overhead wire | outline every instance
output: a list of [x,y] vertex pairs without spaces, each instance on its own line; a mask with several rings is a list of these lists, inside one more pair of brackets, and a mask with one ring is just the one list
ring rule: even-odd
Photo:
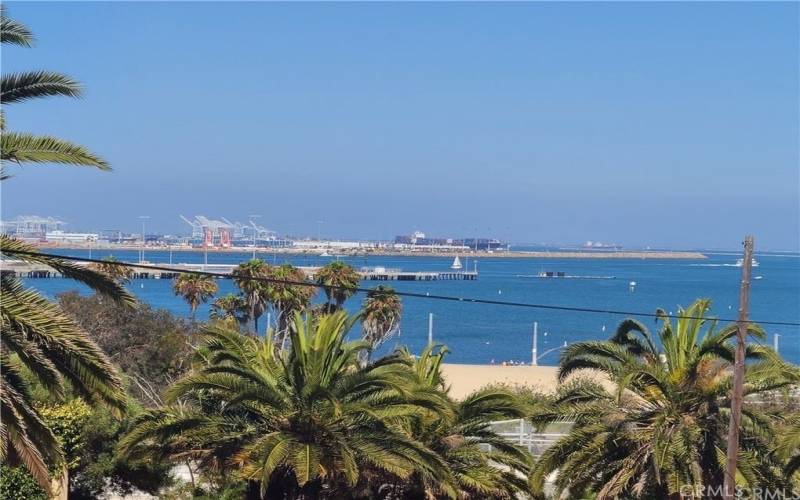
[[[191,273],[223,279],[245,280],[296,286],[306,286],[324,289],[332,289],[362,293],[370,293],[376,289],[357,286],[353,287],[334,285],[327,285],[312,281],[289,280],[263,276],[234,276],[228,273],[200,270],[192,270],[161,265],[107,260],[10,249],[1,249],[3,254],[59,259],[77,262],[101,264],[111,264],[124,267],[182,274]],[[724,318],[714,318],[666,313],[649,313],[637,311],[532,303],[478,298],[394,290],[394,294],[403,297],[486,305],[524,308],[594,314],[604,314],[641,317],[698,320],[708,320],[713,319],[724,322],[738,322],[738,319]],[[800,322],[776,320],[767,320],[747,319],[747,323],[756,323],[761,325],[788,326],[800,327]]]

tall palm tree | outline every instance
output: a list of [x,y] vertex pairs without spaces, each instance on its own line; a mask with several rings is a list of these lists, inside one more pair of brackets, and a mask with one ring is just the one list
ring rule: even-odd
[[369,291],[363,303],[361,313],[362,338],[369,343],[369,350],[364,354],[368,361],[373,351],[399,331],[402,308],[401,299],[390,286],[379,285],[374,289]]
[[276,280],[268,284],[268,299],[276,314],[278,338],[276,340],[283,346],[288,338],[288,330],[293,321],[294,313],[306,311],[317,289],[312,285],[301,285],[296,283],[306,282],[305,273],[300,269],[289,264],[283,265],[271,268],[269,275],[271,279]]
[[258,333],[258,319],[266,310],[268,303],[268,283],[258,280],[269,276],[271,266],[260,259],[253,259],[249,261],[239,264],[232,272],[233,281],[241,291],[245,298],[248,310],[248,320],[252,325],[252,333]]
[[178,276],[173,282],[173,288],[174,294],[182,297],[189,305],[192,319],[194,319],[197,307],[202,303],[207,302],[218,290],[218,286],[212,276],[194,273],[185,273]]
[[214,320],[233,319],[240,325],[247,321],[247,306],[246,301],[242,296],[231,293],[218,298],[212,303],[210,313],[210,318]]
[[133,276],[133,272],[130,266],[119,264],[119,260],[112,256],[109,256],[101,262],[93,263],[90,267],[98,272],[102,273],[114,280],[122,284],[127,284]]
[[173,458],[194,457],[201,467],[223,469],[251,482],[251,497],[284,498],[339,498],[372,477],[369,472],[405,478],[418,469],[433,477],[443,477],[441,459],[405,433],[395,422],[425,409],[446,411],[435,392],[420,390],[410,394],[398,388],[408,387],[412,376],[406,357],[392,356],[361,369],[357,362],[358,352],[366,347],[364,342],[345,342],[345,337],[354,320],[342,312],[305,320],[295,314],[290,350],[278,354],[269,338],[245,337],[218,324],[205,330],[207,341],[198,354],[201,360],[194,371],[170,389],[168,397],[183,404],[153,410],[143,415],[119,446],[126,455],[156,454]]
[[447,466],[448,475],[444,478],[431,477],[424,470],[416,471],[409,479],[392,487],[395,497],[405,498],[514,499],[527,492],[527,477],[532,460],[528,452],[512,444],[492,430],[490,424],[497,421],[523,418],[529,413],[525,405],[514,393],[502,388],[490,387],[479,390],[459,401],[452,398],[442,376],[441,365],[447,352],[443,346],[430,345],[416,359],[405,353],[412,361],[416,383],[421,387],[439,392],[447,401],[450,408],[449,412],[433,411],[420,412],[408,421],[409,434],[440,456]]
[[319,284],[323,285],[327,299],[326,312],[332,312],[341,308],[342,304],[350,297],[355,294],[361,278],[360,274],[351,266],[341,261],[334,261],[322,267],[316,272],[315,277]]
[[[6,179],[5,162],[11,161],[17,163],[57,163],[95,167],[101,170],[110,170],[108,163],[82,146],[50,136],[39,136],[26,133],[13,132],[5,130],[5,115],[0,109],[0,128],[3,132],[0,141],[0,179]],[[0,102],[3,106],[32,99],[55,96],[77,97],[81,95],[81,86],[70,77],[46,70],[3,75],[0,85]],[[4,10],[0,10],[1,42],[26,47],[33,46],[33,35],[24,25],[6,17]]]
[[[0,365],[2,369],[0,388],[0,458],[5,464],[23,464],[44,489],[50,489],[50,469],[61,467],[63,457],[60,447],[51,431],[44,423],[34,406],[30,386],[31,377],[54,399],[64,398],[67,386],[89,402],[107,405],[117,416],[125,409],[126,401],[122,384],[107,356],[57,305],[47,300],[35,290],[25,288],[20,280],[4,272],[0,278]],[[38,254],[36,248],[4,235],[0,235],[0,256],[47,266],[64,276],[82,282],[96,291],[128,305],[135,305],[135,299],[116,281],[103,274],[71,262]]]
[[[578,380],[567,384],[553,403],[534,410],[533,422],[540,426],[567,419],[575,422],[571,432],[548,449],[536,463],[531,478],[532,489],[541,496],[546,477],[557,470],[557,495],[568,489],[573,497],[587,490],[596,491],[598,499],[625,498],[672,498],[681,493],[680,486],[689,485],[698,488],[721,488],[723,483],[732,367],[736,324],[717,329],[715,320],[706,316],[710,306],[709,300],[698,300],[686,309],[679,309],[679,318],[675,324],[660,310],[661,324],[657,341],[644,325],[632,319],[623,321],[612,338],[604,342],[584,342],[573,344],[563,352],[559,372],[561,380],[581,370],[590,369],[607,377],[613,385],[613,390],[595,381]],[[747,403],[742,420],[737,483],[751,487],[781,485],[779,463],[770,452],[774,436],[774,415]],[[797,369],[785,363],[769,348],[750,343],[747,350],[746,394],[754,395],[784,387],[798,380]],[[752,323],[748,331],[754,338],[763,338],[764,332]]]
[[[45,490],[50,490],[50,469],[63,468],[63,453],[52,432],[44,423],[34,406],[29,383],[32,377],[53,398],[63,398],[67,386],[88,401],[107,405],[116,415],[120,415],[126,404],[122,384],[109,360],[98,346],[56,305],[48,301],[36,291],[26,288],[14,277],[4,273],[0,278],[0,364],[2,371],[0,382],[0,460],[11,465],[23,464]],[[81,146],[50,137],[10,132],[5,129],[4,110],[0,109],[0,180],[6,179],[5,162],[60,163],[91,166],[104,170],[111,170],[107,163]],[[115,300],[131,305],[135,304],[135,299],[116,281],[103,274],[62,259],[47,257],[38,253],[35,248],[5,235],[0,235],[0,256],[47,266],[66,277],[74,279]],[[70,78],[56,73],[40,71],[3,76],[0,85],[0,104],[5,105],[30,99],[57,95],[74,97],[80,94],[79,85]],[[4,8],[0,5],[0,42],[30,47],[34,37],[25,26],[7,17]]]

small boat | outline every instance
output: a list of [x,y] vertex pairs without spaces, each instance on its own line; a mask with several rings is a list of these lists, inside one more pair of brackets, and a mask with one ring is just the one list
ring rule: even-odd
[[323,257],[328,257],[332,256],[326,251],[324,251],[318,256]]
[[[759,267],[759,265],[758,261],[754,258],[752,258],[751,262],[751,266],[754,267]],[[742,267],[744,262],[744,260],[739,258],[736,262],[735,266],[738,267]]]
[[451,269],[455,270],[459,270],[463,267],[460,260],[458,256],[456,256],[451,266],[450,265]]

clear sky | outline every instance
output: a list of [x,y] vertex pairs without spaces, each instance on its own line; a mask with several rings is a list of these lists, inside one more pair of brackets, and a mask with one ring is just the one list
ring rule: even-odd
[[35,49],[2,47],[2,73],[43,68],[71,74],[87,87],[83,100],[56,98],[16,104],[6,109],[9,129],[51,134],[84,144],[113,163],[113,174],[66,167],[26,166],[2,186],[3,218],[24,214],[61,216],[74,230],[137,229],[137,215],[150,215],[154,231],[188,230],[177,214],[246,220],[248,214],[262,214],[261,223],[282,233],[314,235],[321,219],[323,237],[388,238],[418,229],[437,236],[492,235],[520,243],[601,241],[640,246],[737,248],[745,232],[754,233],[760,249],[798,249],[800,234],[800,183],[798,146],[798,3],[375,3],[323,4],[227,3],[7,3],[8,14],[29,25],[39,39]]

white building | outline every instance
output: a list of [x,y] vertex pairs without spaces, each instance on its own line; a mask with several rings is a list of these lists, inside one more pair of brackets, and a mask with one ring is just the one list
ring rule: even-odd
[[70,233],[59,230],[54,231],[50,231],[46,233],[45,238],[48,242],[63,243],[90,243],[97,242],[99,238],[99,235],[95,233]]

